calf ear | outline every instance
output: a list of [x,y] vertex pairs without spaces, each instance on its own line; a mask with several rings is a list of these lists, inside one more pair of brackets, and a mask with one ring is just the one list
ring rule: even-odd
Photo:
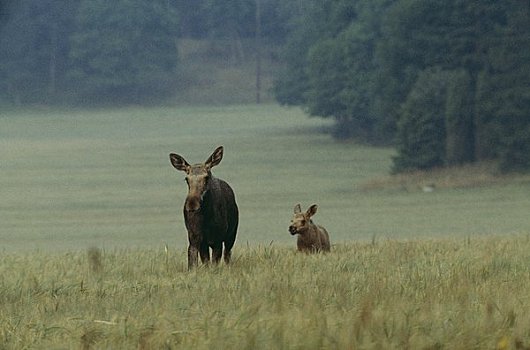
[[219,146],[206,161],[205,164],[207,167],[211,168],[217,165],[221,162],[223,155],[223,146]]
[[316,214],[318,206],[316,204],[312,204],[314,205],[311,205],[308,209],[306,213],[308,217],[310,217]]
[[177,154],[172,153],[168,156],[170,156],[170,160],[173,166],[178,170],[187,172],[190,166],[185,159],[181,156]]
[[295,205],[294,209],[294,213],[297,214],[301,213],[301,208],[300,204],[296,204],[298,205]]

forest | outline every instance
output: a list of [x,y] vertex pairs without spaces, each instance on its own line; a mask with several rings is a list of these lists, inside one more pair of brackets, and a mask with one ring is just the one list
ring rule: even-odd
[[[256,7],[254,1],[240,0],[220,3],[210,0],[193,1],[175,0],[122,0],[113,2],[80,0],[23,0],[4,4],[0,37],[0,102],[18,105],[35,104],[58,104],[83,105],[106,102],[122,104],[138,104],[168,102],[177,91],[179,74],[188,67],[181,66],[179,48],[185,39],[203,40],[209,44],[211,59],[222,60],[224,54],[235,56],[235,61],[244,59],[242,52],[249,37],[253,43],[256,36]],[[263,20],[260,30],[264,42],[281,40],[286,34],[282,28],[277,0],[266,0],[260,8],[260,16]],[[215,46],[227,46],[220,50]]]
[[398,154],[394,159],[394,171],[398,172],[413,169],[425,169],[492,159],[498,160],[502,170],[518,170],[530,167],[530,2],[524,1],[407,0],[337,1],[316,2],[305,8],[295,29],[290,33],[286,47],[286,67],[276,86],[276,95],[280,103],[301,105],[312,115],[335,118],[337,122],[337,137],[355,137],[374,142],[390,142],[398,148]]
[[102,0],[22,0],[4,2],[0,14],[0,105],[50,104],[60,105],[168,103],[186,87],[179,84],[179,76],[185,68],[182,64],[179,42],[188,39],[204,41],[218,48],[210,51],[214,60],[226,54],[235,62],[259,61],[265,47],[276,49],[266,53],[278,60],[280,68],[274,72],[274,95],[279,104],[301,106],[309,115],[335,119],[334,136],[376,144],[394,145],[398,151],[393,161],[393,172],[432,168],[495,160],[503,171],[520,171],[530,168],[530,2],[518,0],[497,1],[433,0],[304,0],[235,0],[220,2],[210,0],[190,1],[180,0],[121,0],[110,3]]

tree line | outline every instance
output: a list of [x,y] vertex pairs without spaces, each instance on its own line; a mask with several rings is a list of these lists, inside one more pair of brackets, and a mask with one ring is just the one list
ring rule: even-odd
[[265,42],[282,42],[286,32],[284,7],[280,0],[233,0],[225,1],[203,0],[118,0],[114,1],[96,0],[7,0],[0,6],[0,102],[21,105],[31,103],[68,103],[135,102],[139,103],[153,99],[162,99],[175,91],[175,73],[179,68],[178,41],[183,38],[218,40],[229,43],[237,50],[241,45],[242,40],[255,38],[256,32],[256,8],[260,4],[261,29],[260,34]]
[[395,145],[398,151],[394,161],[394,172],[430,168],[493,159],[499,160],[502,170],[530,169],[530,2],[526,0],[482,0],[478,1],[456,0],[283,0],[150,0],[5,0],[0,3],[0,102],[19,105],[31,103],[71,104],[130,102],[139,103],[165,99],[175,93],[176,73],[180,69],[178,42],[184,38],[218,41],[237,54],[243,41],[258,39],[283,48],[284,69],[278,74],[274,87],[275,98],[282,104],[301,106],[311,115],[334,119],[336,123],[335,136]]
[[394,159],[394,172],[424,169],[491,159],[498,159],[503,170],[529,169],[530,165],[530,2],[517,0],[496,1],[492,0],[471,1],[461,0],[337,0],[327,1],[307,0],[298,4],[296,16],[292,18],[285,50],[286,67],[276,82],[275,93],[279,103],[303,106],[309,114],[336,119],[336,137],[353,137],[375,142],[393,143],[399,152]]

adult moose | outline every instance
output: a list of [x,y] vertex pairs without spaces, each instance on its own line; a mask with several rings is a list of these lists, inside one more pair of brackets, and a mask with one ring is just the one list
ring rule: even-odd
[[203,264],[207,264],[210,260],[210,247],[212,251],[212,261],[217,264],[221,258],[224,243],[224,263],[229,263],[231,255],[231,250],[235,242],[239,215],[234,193],[231,187],[224,181],[212,175],[211,169],[222,161],[223,153],[223,147],[219,146],[204,163],[190,165],[181,155],[170,153],[170,160],[175,169],[186,172],[186,181],[188,185],[188,194],[185,201],[183,212],[189,240],[188,255],[188,268],[191,269],[198,265],[198,254]]

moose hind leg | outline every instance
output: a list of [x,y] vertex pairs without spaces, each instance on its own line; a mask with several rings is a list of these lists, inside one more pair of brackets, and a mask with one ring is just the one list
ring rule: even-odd
[[229,264],[231,259],[231,249],[230,249],[225,246],[224,253],[224,262],[227,264]]
[[231,259],[231,250],[233,246],[234,246],[236,233],[235,228],[232,235],[230,239],[225,241],[224,244],[224,260],[226,264],[229,264]]
[[222,256],[222,244],[218,244],[220,245],[217,245],[212,248],[212,259],[215,264],[219,263],[220,260]]

